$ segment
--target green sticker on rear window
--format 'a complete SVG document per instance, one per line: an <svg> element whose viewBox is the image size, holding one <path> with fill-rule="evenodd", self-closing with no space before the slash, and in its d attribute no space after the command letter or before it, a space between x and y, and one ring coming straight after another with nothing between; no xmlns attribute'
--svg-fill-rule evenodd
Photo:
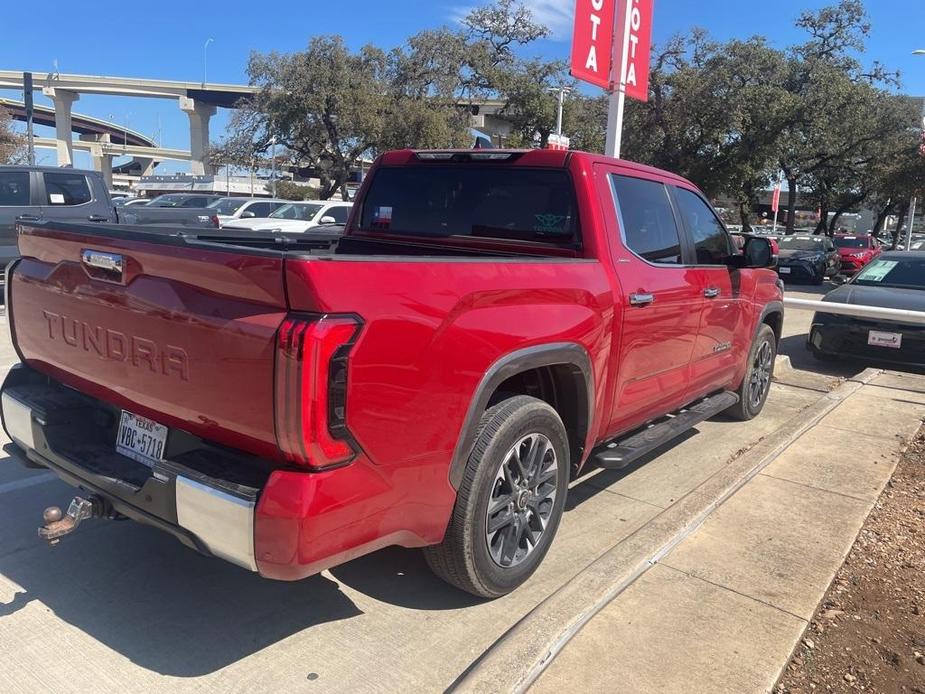
<svg viewBox="0 0 925 694"><path fill-rule="evenodd" d="M534 227L533 231L543 233L554 233L561 234L567 231L566 227L569 219L568 216L549 214L535 214L536 223Z"/></svg>

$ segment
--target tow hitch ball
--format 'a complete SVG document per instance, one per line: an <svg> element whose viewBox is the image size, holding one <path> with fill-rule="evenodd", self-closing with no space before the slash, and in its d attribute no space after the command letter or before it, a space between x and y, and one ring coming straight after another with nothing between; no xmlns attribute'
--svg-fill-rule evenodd
<svg viewBox="0 0 925 694"><path fill-rule="evenodd" d="M43 513L44 525L38 529L39 537L47 541L50 546L58 544L61 537L73 532L82 521L92 518L104 517L109 515L108 503L99 496L94 495L87 499L77 496L71 501L66 514L57 506L47 507Z"/></svg>

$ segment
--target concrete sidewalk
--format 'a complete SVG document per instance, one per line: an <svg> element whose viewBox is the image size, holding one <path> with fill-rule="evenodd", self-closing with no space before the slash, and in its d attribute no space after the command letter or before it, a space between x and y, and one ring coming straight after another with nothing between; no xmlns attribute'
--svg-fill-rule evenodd
<svg viewBox="0 0 925 694"><path fill-rule="evenodd" d="M653 692L770 692L876 500L890 478L902 451L925 419L925 377L869 370L836 390L805 416L788 440L770 437L738 460L739 470L713 483L717 501L705 512L688 517L667 515L654 519L647 528L662 526L661 549L645 558L638 550L653 546L653 538L628 538L541 605L497 643L459 684L462 691L498 691L560 692L564 691ZM501 675L516 660L531 664L513 681Z"/></svg>

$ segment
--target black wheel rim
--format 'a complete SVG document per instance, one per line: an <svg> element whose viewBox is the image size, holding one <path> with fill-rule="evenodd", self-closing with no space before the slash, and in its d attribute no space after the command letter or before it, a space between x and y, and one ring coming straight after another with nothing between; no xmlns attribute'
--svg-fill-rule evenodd
<svg viewBox="0 0 925 694"><path fill-rule="evenodd" d="M760 407L766 396L770 386L773 368L773 352L770 342L765 340L756 353L752 365L749 386L749 403L752 408Z"/></svg>
<svg viewBox="0 0 925 694"><path fill-rule="evenodd" d="M492 560L501 568L511 568L523 562L536 548L545 532L553 512L557 492L558 476L558 463L554 447L548 437L538 432L523 437L508 451L501 463L494 479L485 522L485 540Z"/></svg>

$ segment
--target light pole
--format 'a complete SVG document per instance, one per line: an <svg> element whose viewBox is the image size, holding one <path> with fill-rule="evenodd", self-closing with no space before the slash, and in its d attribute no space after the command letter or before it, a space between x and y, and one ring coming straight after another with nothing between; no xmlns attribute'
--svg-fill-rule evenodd
<svg viewBox="0 0 925 694"><path fill-rule="evenodd" d="M203 51L203 87L205 87L207 80L207 51L210 44L214 42L214 38L210 37L205 41Z"/></svg>
<svg viewBox="0 0 925 694"><path fill-rule="evenodd" d="M276 137L274 133L271 139L271 194L273 198L276 198L277 192L276 167Z"/></svg>
<svg viewBox="0 0 925 694"><path fill-rule="evenodd" d="M560 87L556 88L550 88L550 92L558 93L558 107L557 118L556 133L559 137L562 135L564 102L567 94L570 93L571 89L567 87Z"/></svg>

